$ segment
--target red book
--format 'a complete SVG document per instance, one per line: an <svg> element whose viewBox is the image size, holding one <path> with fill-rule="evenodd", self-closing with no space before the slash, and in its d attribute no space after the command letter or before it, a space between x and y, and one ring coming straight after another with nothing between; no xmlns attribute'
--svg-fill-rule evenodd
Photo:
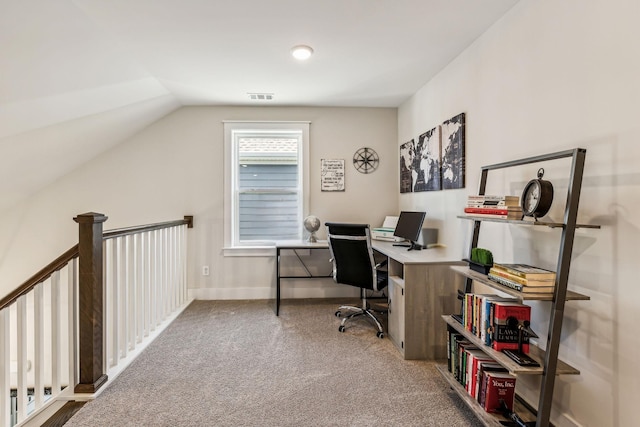
<svg viewBox="0 0 640 427"><path fill-rule="evenodd" d="M476 214L484 214L505 215L509 215L510 210L505 207L503 208L495 208L473 207L465 207L464 210L465 213Z"/></svg>
<svg viewBox="0 0 640 427"><path fill-rule="evenodd" d="M522 324L525 320L530 322L530 315L531 307L521 303L496 301L494 304L493 327L493 335L492 348L497 351L505 349L518 350L518 344L519 332L517 325ZM523 353L529 353L529 337L525 334L522 340L523 344L522 349Z"/></svg>
<svg viewBox="0 0 640 427"><path fill-rule="evenodd" d="M475 398L482 407L484 407L484 396L483 381L484 377L487 372L503 372L508 373L507 369L501 365L493 361L479 361L477 365L476 379L475 384L476 388L474 394Z"/></svg>
<svg viewBox="0 0 640 427"><path fill-rule="evenodd" d="M470 350L469 355L467 359L467 368L468 370L466 380L466 385L465 387L468 393L473 397L477 399L476 393L477 389L478 366L480 362L494 362L494 360L483 352L479 350Z"/></svg>
<svg viewBox="0 0 640 427"><path fill-rule="evenodd" d="M512 412L515 393L516 379L513 375L503 372L490 372L486 372L483 378L484 398L484 403L483 408L488 412L494 413L501 412L502 404L503 400L507 407Z"/></svg>

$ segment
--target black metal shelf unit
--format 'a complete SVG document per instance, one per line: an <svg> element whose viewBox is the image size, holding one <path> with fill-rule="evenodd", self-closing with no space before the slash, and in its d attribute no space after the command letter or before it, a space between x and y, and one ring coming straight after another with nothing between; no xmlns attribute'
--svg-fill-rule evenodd
<svg viewBox="0 0 640 427"><path fill-rule="evenodd" d="M541 386L537 410L536 427L548 427L550 416L556 374L568 373L558 368L558 355L565 303L569 299L589 299L578 297L573 293L567 291L567 285L570 268L572 252L576 228L601 228L596 225L577 224L577 214L582 183L586 149L578 148L506 162L482 167L482 171L478 195L485 195L489 171L514 167L541 162L565 158L572 158L563 223L533 223L529 221L504 221L488 219L484 217L465 217L474 221L472 238L470 246L469 257L473 248L477 246L482 221L505 222L509 224L539 225L560 229L562 233L559 248L556 273L556 285L552 297L548 298L552 305L546 348L543 357ZM457 272L466 276L465 292L471 292L473 281L479 279L472 274L467 274L458 268ZM487 425L494 425L484 420Z"/></svg>

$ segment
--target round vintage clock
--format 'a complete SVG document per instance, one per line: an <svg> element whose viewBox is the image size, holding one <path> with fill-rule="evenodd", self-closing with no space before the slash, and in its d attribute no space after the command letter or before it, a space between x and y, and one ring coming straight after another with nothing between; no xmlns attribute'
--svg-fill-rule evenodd
<svg viewBox="0 0 640 427"><path fill-rule="evenodd" d="M544 216L550 209L553 199L553 186L550 181L542 180L544 173L544 169L540 168L537 174L538 178L529 181L525 187L521 197L521 205L524 215L532 217L536 219Z"/></svg>
<svg viewBox="0 0 640 427"><path fill-rule="evenodd" d="M379 158L377 153L371 148L364 147L359 149L354 153L353 160L354 167L360 172L366 174L372 173L377 169L379 162Z"/></svg>

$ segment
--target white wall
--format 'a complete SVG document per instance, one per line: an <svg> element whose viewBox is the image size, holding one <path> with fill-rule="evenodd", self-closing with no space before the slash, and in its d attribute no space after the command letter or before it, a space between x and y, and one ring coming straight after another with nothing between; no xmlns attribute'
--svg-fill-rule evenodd
<svg viewBox="0 0 640 427"><path fill-rule="evenodd" d="M310 120L310 212L324 221L367 221L373 226L379 226L386 215L397 214L397 110L368 108L297 108L187 107L176 111L150 126L133 138L89 162L3 215L0 227L0 295L6 294L77 241L77 224L71 219L77 214L89 211L101 212L109 217L105 229L177 219L194 214L195 229L190 230L190 259L189 284L195 296L205 298L265 298L275 295L275 266L273 257L251 258L223 257L223 120ZM320 162L322 158L345 158L346 192L320 192ZM288 282L283 288L283 297L330 296L345 290L324 279L322 286L318 281ZM351 165L352 154L363 145L375 149L381 158L379 169L370 175L359 174ZM211 276L201 276L202 265L210 266ZM323 226L318 236L325 236Z"/></svg>
<svg viewBox="0 0 640 427"><path fill-rule="evenodd" d="M560 356L582 371L580 376L561 376L556 381L552 419L558 426L629 426L638 424L634 404L640 394L640 374L634 367L640 342L637 331L640 309L640 294L635 271L638 258L635 245L640 237L637 211L640 207L640 124L637 117L640 110L640 59L636 41L640 39L640 3L634 0L602 0L578 1L524 0L424 87L398 109L399 145L462 111L466 113L466 141L467 187L463 190L399 195L400 208L424 207L441 222L445 242L463 256L469 242L470 226L456 217L461 211L467 194L478 193L480 166L577 147L587 148L585 172L578 222L602 224L601 231L579 230L576 236L569 288L588 294L591 301L567 303ZM558 232L513 226L483 227L480 245L492 249L499 260L527 261L554 268L557 260ZM565 202L568 164L560 160L543 165L557 192L549 217L561 221ZM488 191L519 195L540 164L497 177ZM534 304L534 326L545 343L549 303ZM536 382L521 378L525 396L537 405L537 395L530 390Z"/></svg>

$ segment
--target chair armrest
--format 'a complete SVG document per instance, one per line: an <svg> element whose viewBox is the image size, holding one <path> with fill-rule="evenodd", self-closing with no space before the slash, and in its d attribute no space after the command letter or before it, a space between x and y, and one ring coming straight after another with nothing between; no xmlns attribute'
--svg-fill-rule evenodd
<svg viewBox="0 0 640 427"><path fill-rule="evenodd" d="M381 267L386 266L388 262L388 259L386 259L384 260L379 263L375 265L376 270L377 269Z"/></svg>

